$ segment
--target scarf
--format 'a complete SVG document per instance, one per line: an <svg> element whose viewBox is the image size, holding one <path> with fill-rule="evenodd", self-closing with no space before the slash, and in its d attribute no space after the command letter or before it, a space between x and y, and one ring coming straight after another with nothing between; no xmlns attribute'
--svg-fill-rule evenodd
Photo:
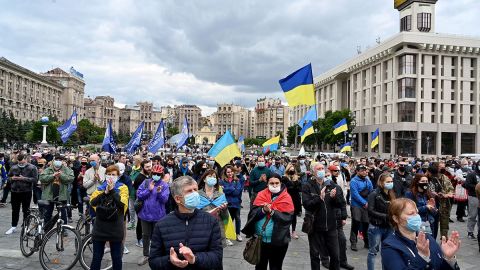
<svg viewBox="0 0 480 270"><path fill-rule="evenodd" d="M216 207L218 207L224 203L228 203L227 202L225 195L226 194L222 194L222 195L216 198L217 199L210 200L209 198L202 196L200 196L200 202L198 206L197 205L197 209L202 209L206 207L206 206L213 205Z"/></svg>
<svg viewBox="0 0 480 270"><path fill-rule="evenodd" d="M104 191L106 190L107 182L108 181L104 181L101 185L97 187L97 190L100 191ZM113 190L114 191L118 193L119 191L119 187L124 184L122 183L121 182L117 180L117 182L116 182L114 187Z"/></svg>
<svg viewBox="0 0 480 270"><path fill-rule="evenodd" d="M267 188L262 191L258 193L256 198L253 204L255 206L262 206L265 204L270 204L272 205L272 209L277 211L284 212L293 212L294 210L294 206L292 200L290 196L285 188L280 192L275 200L272 200L272 194L268 188Z"/></svg>

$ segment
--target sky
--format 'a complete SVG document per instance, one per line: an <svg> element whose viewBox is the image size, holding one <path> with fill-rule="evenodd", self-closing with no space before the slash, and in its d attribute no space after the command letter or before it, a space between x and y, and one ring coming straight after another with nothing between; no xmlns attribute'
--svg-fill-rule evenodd
<svg viewBox="0 0 480 270"><path fill-rule="evenodd" d="M218 103L233 103L253 108L257 99L264 97L278 97L285 101L278 80L308 63L312 63L314 77L355 56L359 45L364 50L375 45L375 39L385 40L399 32L399 14L393 7L393 0L168 0L107 0L97 1L75 0L24 0L20 1L0 0L0 55L17 64L36 72L44 72L56 67L68 70L71 66L85 75L85 96L111 95L118 105L133 104L138 101L152 101L156 107L168 105L195 104L202 108L202 115L213 113ZM480 37L479 0L438 0L436 12L436 32Z"/></svg>

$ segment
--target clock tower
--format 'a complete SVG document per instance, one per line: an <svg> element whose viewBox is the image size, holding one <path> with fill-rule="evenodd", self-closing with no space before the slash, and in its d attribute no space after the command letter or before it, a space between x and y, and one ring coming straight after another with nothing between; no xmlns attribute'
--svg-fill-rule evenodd
<svg viewBox="0 0 480 270"><path fill-rule="evenodd" d="M394 7L399 11L400 15L400 31L415 32L435 32L435 5L438 0L394 0Z"/></svg>

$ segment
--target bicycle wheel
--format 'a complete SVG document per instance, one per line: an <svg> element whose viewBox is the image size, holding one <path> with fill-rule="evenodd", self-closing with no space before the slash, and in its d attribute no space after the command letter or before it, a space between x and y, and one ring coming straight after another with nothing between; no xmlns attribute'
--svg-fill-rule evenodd
<svg viewBox="0 0 480 270"><path fill-rule="evenodd" d="M62 226L60 233L56 227L46 234L40 248L39 257L40 263L43 269L48 270L69 270L76 264L80 256L81 238L78 232L74 229L68 226Z"/></svg>
<svg viewBox="0 0 480 270"><path fill-rule="evenodd" d="M89 218L85 218L83 215L78 221L76 227L76 229L79 233L82 239L83 239L90 234L90 228L91 226Z"/></svg>
<svg viewBox="0 0 480 270"><path fill-rule="evenodd" d="M93 246L92 235L90 234L84 238L84 241L82 245L81 253L80 258L79 260L82 266L85 270L90 270L90 266L93 258ZM112 263L111 259L110 254L104 254L101 265L100 269L103 270L107 270L112 269Z"/></svg>
<svg viewBox="0 0 480 270"><path fill-rule="evenodd" d="M23 256L28 257L32 255L36 250L35 244L35 240L38 234L38 229L39 221L37 217L33 215L29 215L25 221L24 222L22 226L20 237L20 248L23 255Z"/></svg>

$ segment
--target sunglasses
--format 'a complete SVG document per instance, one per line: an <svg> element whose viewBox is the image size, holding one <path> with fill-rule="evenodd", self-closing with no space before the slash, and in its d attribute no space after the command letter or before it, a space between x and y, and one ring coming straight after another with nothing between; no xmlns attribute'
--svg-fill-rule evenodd
<svg viewBox="0 0 480 270"><path fill-rule="evenodd" d="M157 176L161 176L161 174L159 173L152 173L152 175Z"/></svg>
<svg viewBox="0 0 480 270"><path fill-rule="evenodd" d="M332 170L332 172L339 172L339 170Z"/></svg>

